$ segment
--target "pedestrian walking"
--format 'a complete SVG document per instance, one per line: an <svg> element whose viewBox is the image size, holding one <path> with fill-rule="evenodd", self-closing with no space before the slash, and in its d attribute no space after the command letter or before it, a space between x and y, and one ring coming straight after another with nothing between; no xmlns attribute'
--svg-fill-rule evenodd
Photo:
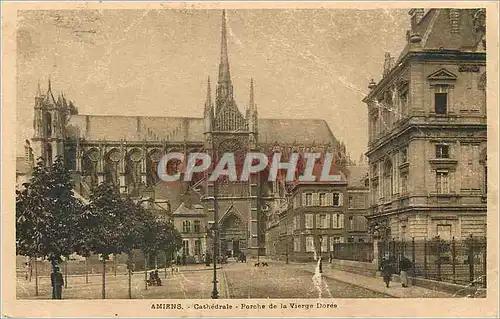
<svg viewBox="0 0 500 319"><path fill-rule="evenodd" d="M186 265L186 256L184 253L182 256L182 265Z"/></svg>
<svg viewBox="0 0 500 319"><path fill-rule="evenodd" d="M394 268L391 262L391 261L384 257L382 260L380 267L380 269L382 276L387 288L389 288L389 285L392 278L392 274L394 273Z"/></svg>
<svg viewBox="0 0 500 319"><path fill-rule="evenodd" d="M62 286L64 285L64 281L63 276L59 271L59 267L55 266L57 267L54 267L54 271L51 275L51 282L53 290L52 293L52 299L62 299Z"/></svg>
<svg viewBox="0 0 500 319"><path fill-rule="evenodd" d="M399 264L400 272L400 276L402 287L408 287L408 271L412 268L413 264L412 263L406 256L402 256L402 257Z"/></svg>

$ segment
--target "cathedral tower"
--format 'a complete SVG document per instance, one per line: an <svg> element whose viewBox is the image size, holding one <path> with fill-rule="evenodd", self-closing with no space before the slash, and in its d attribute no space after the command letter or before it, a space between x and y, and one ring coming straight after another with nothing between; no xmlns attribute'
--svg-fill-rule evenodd
<svg viewBox="0 0 500 319"><path fill-rule="evenodd" d="M211 105L210 90L210 81L208 85L204 116L205 120L205 139L206 151L214 154L214 162L221 158L224 153L232 153L235 158L238 181L230 181L226 179L217 180L217 187L207 182L206 186L209 194L212 186L216 194L219 208L218 219L220 230L220 241L222 251L228 250L234 253L243 252L249 256L256 255L260 244L258 238L259 234L258 219L258 200L256 195L259 183L253 175L249 181L240 181L239 177L243 166L245 155L249 152L255 152L257 143L257 114L254 102L253 87L253 80L250 86L250 101L246 113L246 118L239 110L234 99L234 92L230 72L227 37L226 14L225 9L222 14L221 33L221 54L215 100L215 105Z"/></svg>
<svg viewBox="0 0 500 319"><path fill-rule="evenodd" d="M65 134L65 127L70 115L78 113L72 101L68 102L62 92L56 100L53 93L50 79L49 78L47 92L43 95L39 84L35 100L33 128L34 128L33 144L32 146L35 160L42 157L46 165L51 165L57 156L65 156L64 144Z"/></svg>

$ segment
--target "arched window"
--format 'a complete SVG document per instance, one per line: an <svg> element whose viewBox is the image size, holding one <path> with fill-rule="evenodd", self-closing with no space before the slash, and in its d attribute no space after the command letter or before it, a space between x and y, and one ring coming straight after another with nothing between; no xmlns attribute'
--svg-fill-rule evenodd
<svg viewBox="0 0 500 319"><path fill-rule="evenodd" d="M85 152L83 157L82 168L82 176L84 177L84 181L92 188L98 185L97 166L99 159L99 151L95 148Z"/></svg>
<svg viewBox="0 0 500 319"><path fill-rule="evenodd" d="M135 148L130 151L126 156L125 169L125 183L129 191L129 192L133 191L137 189L141 182L141 167L142 153L140 149Z"/></svg>
<svg viewBox="0 0 500 319"><path fill-rule="evenodd" d="M387 160L384 165L384 196L386 199L390 199L392 197L393 193L393 166L391 161Z"/></svg>
<svg viewBox="0 0 500 319"><path fill-rule="evenodd" d="M158 165L161 159L162 153L159 149L153 149L153 150L149 152L149 156L146 159L147 184L149 186L154 185L159 181L158 172Z"/></svg>
<svg viewBox="0 0 500 319"><path fill-rule="evenodd" d="M115 186L118 187L120 186L119 181L119 177L118 173L119 163L121 156L121 154L119 150L115 148L110 151L106 156L105 161L105 165L104 169L105 173L105 178L108 183L110 183Z"/></svg>
<svg viewBox="0 0 500 319"><path fill-rule="evenodd" d="M45 136L47 137L51 137L52 133L52 117L50 113L48 112L47 111L44 115L44 122Z"/></svg>

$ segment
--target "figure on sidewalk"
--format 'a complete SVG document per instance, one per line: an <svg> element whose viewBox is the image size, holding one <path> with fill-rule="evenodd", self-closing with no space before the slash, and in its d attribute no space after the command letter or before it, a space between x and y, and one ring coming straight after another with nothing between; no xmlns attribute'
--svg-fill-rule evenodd
<svg viewBox="0 0 500 319"><path fill-rule="evenodd" d="M181 265L181 259L180 255L177 255L176 260L176 262L177 266Z"/></svg>
<svg viewBox="0 0 500 319"><path fill-rule="evenodd" d="M64 281L63 276L59 271L59 267L55 266L57 267L54 267L54 271L51 275L51 282L53 290L52 291L52 299L62 299L62 288L64 284Z"/></svg>
<svg viewBox="0 0 500 319"><path fill-rule="evenodd" d="M205 256L205 264L206 266L210 266L211 262L211 257L209 253L206 253Z"/></svg>
<svg viewBox="0 0 500 319"><path fill-rule="evenodd" d="M155 275L156 285L158 286L162 286L162 282L160 278L158 270L155 270Z"/></svg>
<svg viewBox="0 0 500 319"><path fill-rule="evenodd" d="M184 265L185 267L186 263L186 256L184 253L182 256L182 265Z"/></svg>
<svg viewBox="0 0 500 319"><path fill-rule="evenodd" d="M385 257L382 260L380 267L380 269L382 276L387 288L389 287L390 282L392 278L392 274L394 273L394 268L390 260Z"/></svg>
<svg viewBox="0 0 500 319"><path fill-rule="evenodd" d="M412 263L406 256L402 256L402 257L399 264L400 271L400 275L402 287L408 287L408 271L412 268L413 264Z"/></svg>

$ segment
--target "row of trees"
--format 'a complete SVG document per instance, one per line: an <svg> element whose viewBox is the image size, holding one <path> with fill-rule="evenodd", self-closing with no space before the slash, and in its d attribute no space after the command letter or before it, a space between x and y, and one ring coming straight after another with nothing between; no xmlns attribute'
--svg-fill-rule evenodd
<svg viewBox="0 0 500 319"><path fill-rule="evenodd" d="M75 197L71 177L62 158L58 157L51 166L46 166L41 158L38 162L28 183L23 184L24 188L16 191L16 246L17 254L36 258L42 257L48 259L54 268L62 261L62 256L67 258L74 253L88 258L93 254L101 254L103 266L103 276L102 297L105 298L105 276L106 262L110 256L124 253L129 256L129 297L131 297L130 278L130 264L132 251L139 248L147 256L155 255L159 251L165 251L166 256L170 256L181 247L182 241L180 235L171 222L156 218L152 213L130 199L121 197L116 187L104 182L92 190L89 203L84 203Z"/></svg>

